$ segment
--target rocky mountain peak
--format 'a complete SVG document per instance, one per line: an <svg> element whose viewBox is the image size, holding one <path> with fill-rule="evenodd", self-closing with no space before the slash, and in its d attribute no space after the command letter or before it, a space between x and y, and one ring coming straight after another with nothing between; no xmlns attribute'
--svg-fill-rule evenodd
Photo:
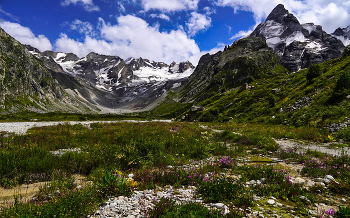
<svg viewBox="0 0 350 218"><path fill-rule="evenodd" d="M183 73L188 70L190 70L188 69L194 70L195 67L193 66L191 62L187 61L183 62L177 63L176 62L172 62L170 66L169 67L169 72L172 73Z"/></svg>
<svg viewBox="0 0 350 218"><path fill-rule="evenodd" d="M284 24L293 24L291 23L299 24L299 22L296 17L287 10L285 8L283 4L279 4L274 8L267 18L266 21L272 20L279 23Z"/></svg>
<svg viewBox="0 0 350 218"><path fill-rule="evenodd" d="M313 63L320 63L341 56L345 45L339 40L331 35L323 31L321 26L312 23L300 24L296 17L287 10L285 8L282 4L278 4L272 11L264 22L258 25L256 29L252 32L251 36L256 36L265 38L269 47L273 48L280 58L283 66L291 72L295 72L301 69L306 68Z"/></svg>
<svg viewBox="0 0 350 218"><path fill-rule="evenodd" d="M342 41L344 44L346 46L350 44L350 26L349 26L345 28L340 28L340 27L335 30L332 34L332 35Z"/></svg>
<svg viewBox="0 0 350 218"><path fill-rule="evenodd" d="M280 65L280 59L272 49L268 47L266 41L260 37L251 37L243 38L236 41L224 51L220 51L213 55L207 54L201 57L197 66L193 73L182 87L180 94L181 102L199 102L228 89L235 88L249 82L253 79L257 79L263 77L268 77L282 74L286 72L285 69L278 72L275 69L284 69Z"/></svg>

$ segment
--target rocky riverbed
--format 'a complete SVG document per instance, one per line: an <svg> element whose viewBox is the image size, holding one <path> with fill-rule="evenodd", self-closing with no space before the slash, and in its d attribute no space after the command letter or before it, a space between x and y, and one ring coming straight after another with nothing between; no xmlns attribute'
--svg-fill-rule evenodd
<svg viewBox="0 0 350 218"><path fill-rule="evenodd" d="M28 130L34 127L54 126L68 124L72 125L81 124L88 127L93 123L107 123L128 122L132 122L136 123L147 122L171 122L171 120L154 120L150 121L132 120L123 120L121 121L78 121L58 122L4 122L0 123L0 132L4 132L13 133L20 135L21 135L25 134Z"/></svg>

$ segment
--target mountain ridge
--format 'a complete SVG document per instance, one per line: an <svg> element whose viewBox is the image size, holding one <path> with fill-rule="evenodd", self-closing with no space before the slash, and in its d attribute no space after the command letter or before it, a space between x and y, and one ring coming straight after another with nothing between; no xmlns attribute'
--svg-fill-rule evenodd
<svg viewBox="0 0 350 218"><path fill-rule="evenodd" d="M304 69L313 64L321 63L328 60L340 57L345 47L342 41L322 30L321 26L312 23L300 24L296 17L291 13L285 9L284 5L280 4L274 8L265 21L258 25L250 35L265 38L269 47L274 48L274 50L280 58L283 66L287 68L291 72L295 72L301 69Z"/></svg>
<svg viewBox="0 0 350 218"><path fill-rule="evenodd" d="M144 110L144 108L148 108L156 102L158 98L167 93L170 89L178 87L193 71L194 67L190 62L174 63L170 65L160 62L156 62L141 58L130 58L125 61L117 56L111 56L98 54L93 52L89 53L86 57L80 58L74 54L68 53L49 51L42 52L30 46L27 46L31 53L43 61L46 65L57 73L56 75L68 74L76 79L84 79L91 87L89 89L89 95L86 94L86 88L74 90L77 94L83 96L90 102L97 105L101 105L105 107L132 110ZM91 98L90 95L97 95L98 97ZM92 88L100 89L100 91L92 90ZM103 94L102 90L108 92Z"/></svg>

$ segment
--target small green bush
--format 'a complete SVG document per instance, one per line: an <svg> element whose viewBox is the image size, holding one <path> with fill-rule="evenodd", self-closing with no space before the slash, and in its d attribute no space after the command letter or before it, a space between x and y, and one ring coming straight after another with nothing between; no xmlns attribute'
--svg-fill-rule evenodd
<svg viewBox="0 0 350 218"><path fill-rule="evenodd" d="M276 96L274 94L270 94L268 100L269 100L269 104L271 108L274 108L276 105L277 99L276 101Z"/></svg>
<svg viewBox="0 0 350 218"><path fill-rule="evenodd" d="M115 172L107 171L103 171L103 176L96 181L97 186L100 193L101 191L102 197L128 195L131 193L131 189L127 186L127 179L123 178L122 175L119 174Z"/></svg>
<svg viewBox="0 0 350 218"><path fill-rule="evenodd" d="M236 206L246 206L244 207L254 206L253 194L250 192L246 192L246 188L242 184L238 184L231 179L223 178L218 178L220 179L215 179L204 182L197 188L198 193L202 196L205 201L212 202L232 202Z"/></svg>
<svg viewBox="0 0 350 218"><path fill-rule="evenodd" d="M176 203L174 200L167 198L161 198L156 204L154 208L150 211L149 212L147 217L150 218L179 218L177 217L186 218L190 218L194 217L203 218L213 218L224 217L221 215L221 211L217 210L211 211L206 207L198 203L189 203L180 205L176 205Z"/></svg>
<svg viewBox="0 0 350 218"><path fill-rule="evenodd" d="M334 217L341 218L349 218L350 216L350 208L346 207L343 207L341 206L338 211L334 214L336 216Z"/></svg>
<svg viewBox="0 0 350 218"><path fill-rule="evenodd" d="M321 73L321 69L320 65L316 64L311 64L308 69L308 71L306 75L306 78L309 84L310 83L313 81L311 80L320 76L322 72Z"/></svg>
<svg viewBox="0 0 350 218"><path fill-rule="evenodd" d="M242 136L226 130L223 132L222 132L220 136L219 135L220 140L228 141L234 143L238 141L242 138Z"/></svg>
<svg viewBox="0 0 350 218"><path fill-rule="evenodd" d="M346 57L350 55L350 45L346 46L348 47L345 47L343 54L343 57Z"/></svg>
<svg viewBox="0 0 350 218"><path fill-rule="evenodd" d="M348 71L343 71L338 79L336 83L336 85L334 89L335 92L344 90L345 89L350 89L350 72Z"/></svg>
<svg viewBox="0 0 350 218"><path fill-rule="evenodd" d="M336 136L338 139L342 139L349 142L350 140L350 128L346 127L347 128L343 128L341 131L337 132Z"/></svg>

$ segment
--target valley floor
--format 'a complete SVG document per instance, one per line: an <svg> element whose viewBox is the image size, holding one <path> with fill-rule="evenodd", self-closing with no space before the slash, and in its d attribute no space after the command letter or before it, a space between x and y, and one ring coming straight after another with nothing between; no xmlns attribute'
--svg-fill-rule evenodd
<svg viewBox="0 0 350 218"><path fill-rule="evenodd" d="M14 163L16 171L24 167L17 164L27 158L26 165L32 165L30 158L42 155L41 159L59 163L55 172L64 175L79 172L77 181L77 174L72 178L42 182L32 182L25 179L16 187L12 186L16 183L7 175L15 173L5 167L11 160L4 161L0 169L4 177L1 182L9 187L0 189L0 217L14 217L22 215L47 214L42 217L54 216L85 217L186 217L192 215L196 217L249 217L253 218L276 217L340 217L335 215L337 210L349 210L350 195L350 168L349 147L334 140L332 135L327 136L331 142L325 143L293 139L272 139L271 135L259 133L248 133L247 129L236 126L227 127L219 125L205 126L195 123L180 123L167 120L156 122L128 120L124 122L119 121L109 122L34 122L0 123L0 132L21 134L1 141L3 160L13 152L17 152L15 158L21 157ZM42 169L30 166L34 169L26 169L30 178ZM26 134L31 127L44 127L30 130L30 134ZM32 150L22 153L28 145ZM84 168L94 166L88 173ZM52 164L42 162L43 167ZM83 200L87 206L79 205ZM47 168L44 174L51 169Z"/></svg>

